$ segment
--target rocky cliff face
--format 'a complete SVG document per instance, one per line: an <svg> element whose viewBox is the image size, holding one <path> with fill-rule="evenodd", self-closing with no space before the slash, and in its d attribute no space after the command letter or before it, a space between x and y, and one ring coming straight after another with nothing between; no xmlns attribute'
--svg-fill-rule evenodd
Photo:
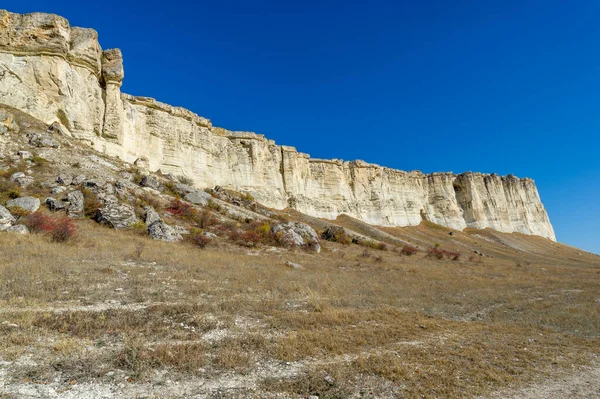
<svg viewBox="0 0 600 399"><path fill-rule="evenodd" d="M456 229L489 227L501 231L540 235L555 240L554 233L533 180L472 173L464 174L405 172L357 161L323 160L313 159L291 147L277 145L263 136L247 132L233 132L212 126L210 121L182 108L170 106L145 97L135 97L121 93L120 88L124 75L121 51L117 50L102 51L95 30L71 27L66 19L55 15L38 13L22 15L0 10L0 102L24 111L49 124L57 122L71 135L92 145L95 149L129 162L142 161L151 169L190 177L198 187L220 186L250 193L263 204L277 208L290 207L309 215L332 219L343 213L376 225L399 226L415 225L425 220Z"/></svg>

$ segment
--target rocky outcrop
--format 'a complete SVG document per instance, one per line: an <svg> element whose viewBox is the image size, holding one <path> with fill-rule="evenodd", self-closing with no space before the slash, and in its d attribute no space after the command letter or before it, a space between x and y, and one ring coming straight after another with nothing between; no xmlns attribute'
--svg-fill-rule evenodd
<svg viewBox="0 0 600 399"><path fill-rule="evenodd" d="M221 187L249 193L260 203L275 208L289 207L310 215L330 219L346 214L372 224L390 226L416 225L425 220L456 229L489 227L501 231L540 235L555 240L554 233L533 180L472 173L465 174L404 172L359 161L323 160L313 159L291 147L277 145L263 136L247 132L234 132L212 126L210 121L185 109L168 105L146 97L136 97L121 93L120 89L124 76L122 53L118 50L101 51L95 30L71 27L63 17L38 13L23 15L0 11L0 102L26 112L50 125L57 126L62 133L87 142L97 150L151 170L189 177L197 188ZM12 123L5 118L4 127Z"/></svg>

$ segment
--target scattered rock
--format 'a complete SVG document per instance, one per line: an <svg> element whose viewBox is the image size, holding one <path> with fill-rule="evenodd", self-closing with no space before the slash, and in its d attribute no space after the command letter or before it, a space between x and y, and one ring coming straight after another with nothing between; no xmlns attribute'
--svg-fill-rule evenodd
<svg viewBox="0 0 600 399"><path fill-rule="evenodd" d="M129 227L138 222L138 219L135 214L134 208L127 204L115 202L106 204L104 207L99 209L96 214L96 221L102 224L104 224L116 229L121 229Z"/></svg>
<svg viewBox="0 0 600 399"><path fill-rule="evenodd" d="M156 222L161 221L163 221L162 220L159 215L152 206L148 206L146 207L145 208L145 212L144 219L145 223L149 226Z"/></svg>
<svg viewBox="0 0 600 399"><path fill-rule="evenodd" d="M60 144L50 136L45 134L35 133L30 133L26 135L29 137L29 144L36 147L41 148L45 147L50 148L60 148Z"/></svg>
<svg viewBox="0 0 600 399"><path fill-rule="evenodd" d="M145 187L149 187L153 189L158 190L159 189L161 185L159 181L153 176L152 175L148 175L143 177L140 183L141 186Z"/></svg>
<svg viewBox="0 0 600 399"><path fill-rule="evenodd" d="M53 195L64 193L62 192L66 191L66 187L62 186L58 186L51 189L51 194L55 194Z"/></svg>
<svg viewBox="0 0 600 399"><path fill-rule="evenodd" d="M148 227L148 233L151 238L156 240L160 240L170 242L174 242L182 240L181 235L173 228L165 223L161 220L155 222Z"/></svg>
<svg viewBox="0 0 600 399"><path fill-rule="evenodd" d="M27 159L32 159L33 157L32 153L31 152L22 150L23 151L18 151L17 154L19 157L19 158L24 160Z"/></svg>
<svg viewBox="0 0 600 399"><path fill-rule="evenodd" d="M334 385L335 383L335 379L330 375L326 375L328 376L324 377L325 382L326 382L331 385Z"/></svg>
<svg viewBox="0 0 600 399"><path fill-rule="evenodd" d="M2 230L6 230L11 224L15 222L15 218L9 211L6 207L0 205L0 231Z"/></svg>
<svg viewBox="0 0 600 399"><path fill-rule="evenodd" d="M455 236L455 232L452 231L450 232L449 233L450 236Z"/></svg>
<svg viewBox="0 0 600 399"><path fill-rule="evenodd" d="M10 181L16 182L15 181L18 179L26 176L24 172L14 172L10 177Z"/></svg>
<svg viewBox="0 0 600 399"><path fill-rule="evenodd" d="M82 174L77 176L72 179L71 185L79 185L83 183L87 178L86 176Z"/></svg>
<svg viewBox="0 0 600 399"><path fill-rule="evenodd" d="M20 224L18 225L11 226L6 229L7 232L11 232L13 233L25 235L25 234L29 234L29 230L28 229L25 225Z"/></svg>
<svg viewBox="0 0 600 399"><path fill-rule="evenodd" d="M303 246L309 248L315 252L319 253L321 249L316 231L311 227L303 223L295 222L287 222L278 224L272 227L272 233L281 234L283 239L292 245L301 247Z"/></svg>
<svg viewBox="0 0 600 399"><path fill-rule="evenodd" d="M303 269L303 266L297 263L291 262L292 261L287 261L286 260L285 265L295 269Z"/></svg>
<svg viewBox="0 0 600 399"><path fill-rule="evenodd" d="M69 174L61 174L57 177L56 182L65 186L68 186L72 184L73 180L73 176Z"/></svg>
<svg viewBox="0 0 600 399"><path fill-rule="evenodd" d="M179 195L184 196L189 193L196 191L198 191L197 189L189 185L177 182L173 186L175 190Z"/></svg>
<svg viewBox="0 0 600 399"><path fill-rule="evenodd" d="M10 209L11 208L20 208L27 211L32 213L38 210L40 206L40 199L33 197L19 197L19 198L8 200L6 203L6 207Z"/></svg>
<svg viewBox="0 0 600 399"><path fill-rule="evenodd" d="M67 208L67 215L71 218L82 218L84 215L84 194L80 191L73 191L67 194L67 200L69 204Z"/></svg>
<svg viewBox="0 0 600 399"><path fill-rule="evenodd" d="M66 208L68 204L64 201L60 201L52 197L47 197L44 202L48 207L51 211L58 211Z"/></svg>
<svg viewBox="0 0 600 399"><path fill-rule="evenodd" d="M205 237L212 239L216 239L217 237L217 235L211 232L204 232L201 234Z"/></svg>
<svg viewBox="0 0 600 399"><path fill-rule="evenodd" d="M185 195L184 200L185 200L194 204L202 206L207 206L212 198L212 196L206 192L197 190L189 193Z"/></svg>
<svg viewBox="0 0 600 399"><path fill-rule="evenodd" d="M49 126L48 131L59 134L63 136L66 136L71 137L71 135L67 128L59 122L55 121Z"/></svg>
<svg viewBox="0 0 600 399"><path fill-rule="evenodd" d="M141 169L148 169L149 167L149 160L145 157L140 157L142 158L138 158L134 163L135 166Z"/></svg>
<svg viewBox="0 0 600 399"><path fill-rule="evenodd" d="M5 111L0 111L0 135L3 135L7 133L19 133L19 127L15 120L13 114Z"/></svg>
<svg viewBox="0 0 600 399"><path fill-rule="evenodd" d="M329 226L322 232L321 237L325 240L329 241L338 242L342 240L343 238L347 237L347 234L344 228L340 226Z"/></svg>

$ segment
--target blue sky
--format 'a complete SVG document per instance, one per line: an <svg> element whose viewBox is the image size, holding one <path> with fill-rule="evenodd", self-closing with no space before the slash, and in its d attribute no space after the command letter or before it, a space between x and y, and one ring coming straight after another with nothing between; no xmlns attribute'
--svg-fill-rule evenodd
<svg viewBox="0 0 600 399"><path fill-rule="evenodd" d="M14 12L48 11L68 18L72 25L96 28L103 48L121 47L125 58L124 92L154 97L163 102L183 106L213 120L213 124L235 130L254 131L320 158L360 159L404 170L500 173L534 178L560 241L600 254L600 155L600 50L600 3L596 1L408 1L218 1L174 2L105 0L98 4L76 1L4 0L0 6Z"/></svg>

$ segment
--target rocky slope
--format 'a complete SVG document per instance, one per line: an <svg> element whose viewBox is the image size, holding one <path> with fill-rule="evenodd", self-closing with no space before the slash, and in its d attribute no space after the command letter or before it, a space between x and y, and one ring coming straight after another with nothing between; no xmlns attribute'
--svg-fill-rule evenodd
<svg viewBox="0 0 600 399"><path fill-rule="evenodd" d="M538 235L555 240L554 232L533 180L472 173L465 174L404 172L359 161L323 160L313 159L291 147L277 145L263 136L247 132L233 132L212 126L210 121L182 108L170 106L145 97L134 97L120 92L124 75L121 52L117 49L102 51L95 30L71 27L66 19L55 15L38 13L22 15L0 10L0 102L21 110L77 139L87 142L98 151L166 173L188 176L200 188L218 186L251 193L261 204L280 209L289 207L312 216L332 219L343 213L372 224L388 226L416 225L425 220L456 229L489 227L504 232L517 232Z"/></svg>

